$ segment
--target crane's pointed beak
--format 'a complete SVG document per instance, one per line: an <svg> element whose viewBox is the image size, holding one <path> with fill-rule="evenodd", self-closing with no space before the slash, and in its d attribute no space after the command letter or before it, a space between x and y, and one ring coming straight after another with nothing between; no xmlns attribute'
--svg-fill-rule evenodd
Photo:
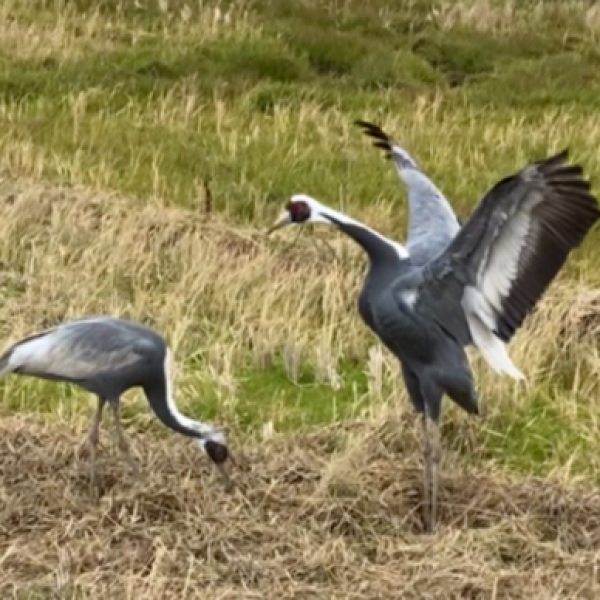
<svg viewBox="0 0 600 600"><path fill-rule="evenodd" d="M221 476L225 490L228 494L229 493L233 492L235 487L230 475L229 470L225 463L221 463L215 465L219 472Z"/></svg>
<svg viewBox="0 0 600 600"><path fill-rule="evenodd" d="M282 212L282 214L272 226L267 230L266 234L269 235L273 232L292 223L291 217L289 211Z"/></svg>

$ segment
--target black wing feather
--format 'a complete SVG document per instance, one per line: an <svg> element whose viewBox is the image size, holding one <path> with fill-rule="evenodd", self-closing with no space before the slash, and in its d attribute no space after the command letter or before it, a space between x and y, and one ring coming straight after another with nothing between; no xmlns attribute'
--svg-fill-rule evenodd
<svg viewBox="0 0 600 600"><path fill-rule="evenodd" d="M393 139L389 136L378 126L369 122L361 120L356 120L354 123L363 129L364 134L376 140L373 144L374 147L384 150L385 154L387 158L392 158L392 148L394 144Z"/></svg>
<svg viewBox="0 0 600 600"><path fill-rule="evenodd" d="M591 194L589 181L583 179L583 170L579 165L571 166L564 164L568 158L568 149L534 164L502 180L487 193L444 253L439 258L440 264L449 259L473 268L473 276L499 239L508 232L503 227L520 212L530 210L529 227L517 263L517 272L508 293L502 300L497 322L496 333L504 342L508 342L532 310L564 264L570 252L578 246L600 217L600 212L596 198ZM531 208L536 199L540 200Z"/></svg>

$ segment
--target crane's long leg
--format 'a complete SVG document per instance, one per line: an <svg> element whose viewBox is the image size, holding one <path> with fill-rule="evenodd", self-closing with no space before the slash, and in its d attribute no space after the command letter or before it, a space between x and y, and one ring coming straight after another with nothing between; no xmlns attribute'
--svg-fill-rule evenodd
<svg viewBox="0 0 600 600"><path fill-rule="evenodd" d="M139 468L130 451L129 445L123 433L120 421L119 399L109 401L113 413L114 423L114 429L119 449L131 467L135 475L139 475Z"/></svg>
<svg viewBox="0 0 600 600"><path fill-rule="evenodd" d="M423 454L423 515L426 528L430 528L431 518L431 499L430 492L432 477L432 452L431 443L428 426L428 406L426 401L426 397L431 397L436 390L427 385L428 380L423 384L414 372L400 360L400 364L404 379L410 399L417 412L421 414Z"/></svg>
<svg viewBox="0 0 600 600"><path fill-rule="evenodd" d="M438 493L438 476L441 453L439 423L425 414L422 416L423 432L424 480L424 503L426 507L424 510L424 516L428 533L433 533L436 527L437 515Z"/></svg>
<svg viewBox="0 0 600 600"><path fill-rule="evenodd" d="M436 525L437 517L438 491L438 482L439 466L441 458L440 433L439 424L440 423L432 421L431 426L430 447L431 451L430 455L431 465L432 493L430 515L430 530L432 533Z"/></svg>
<svg viewBox="0 0 600 600"><path fill-rule="evenodd" d="M106 398L98 397L98 402L97 409L94 415L89 432L84 443L89 446L91 451L95 452L96 449L99 443L100 435L100 427L102 419L103 411L106 402Z"/></svg>
<svg viewBox="0 0 600 600"><path fill-rule="evenodd" d="M104 406L106 402L106 398L98 397L98 403L89 432L82 446L89 450L90 466L90 488L95 487L95 475L96 465L97 447L99 443L100 435L100 428Z"/></svg>
<svg viewBox="0 0 600 600"><path fill-rule="evenodd" d="M423 453L424 464L423 471L423 506L424 520L428 529L430 528L431 518L431 503L430 490L432 479L432 452L431 441L429 436L428 421L427 413L423 413L422 417Z"/></svg>
<svg viewBox="0 0 600 600"><path fill-rule="evenodd" d="M430 506L427 524L428 533L433 533L436 527L437 515L438 485L438 478L439 464L441 456L439 438L439 423L441 412L441 404L444 391L437 383L433 377L425 375L419 379L421 393L425 403L425 411L423 431L424 435L424 452L425 466L431 487Z"/></svg>

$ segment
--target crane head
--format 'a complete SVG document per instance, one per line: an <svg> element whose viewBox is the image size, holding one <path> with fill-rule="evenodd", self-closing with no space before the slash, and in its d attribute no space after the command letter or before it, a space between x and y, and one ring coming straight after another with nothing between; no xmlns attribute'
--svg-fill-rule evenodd
<svg viewBox="0 0 600 600"><path fill-rule="evenodd" d="M200 440L202 446L210 459L219 471L222 477L226 491L233 491L233 483L229 474L227 465L230 461L231 457L225 438L224 432L215 429Z"/></svg>
<svg viewBox="0 0 600 600"><path fill-rule="evenodd" d="M327 208L315 199L305 194L298 194L291 197L286 206L284 211L273 225L266 233L269 234L276 230L288 225L310 223L326 223L331 224L331 221L326 218Z"/></svg>

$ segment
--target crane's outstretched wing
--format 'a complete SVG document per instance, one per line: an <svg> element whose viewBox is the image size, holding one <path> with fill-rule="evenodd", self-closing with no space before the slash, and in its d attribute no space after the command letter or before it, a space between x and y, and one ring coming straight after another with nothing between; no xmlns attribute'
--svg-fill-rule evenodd
<svg viewBox="0 0 600 600"><path fill-rule="evenodd" d="M40 333L32 335L14 344L0 358L0 374L12 371L44 377L81 381L102 372L126 367L135 363L152 344L151 340L138 335L125 324L116 323L112 320L100 317L67 322Z"/></svg>
<svg viewBox="0 0 600 600"><path fill-rule="evenodd" d="M407 185L409 201L409 226L407 245L413 264L421 266L427 263L442 252L460 229L461 224L447 199L431 180L419 167L416 162L405 149L399 146L394 139L383 131L380 126L360 120L355 123L361 127L366 135L374 139L374 146L383 150L386 156L394 161L399 177Z"/></svg>
<svg viewBox="0 0 600 600"><path fill-rule="evenodd" d="M473 341L495 370L511 371L511 364L504 346L513 336L562 267L571 251L578 246L600 217L600 212L596 198L590 192L590 183L582 177L581 166L567 166L568 150L533 164L502 180L487 193L449 246L426 270L424 285L428 294L443 295L450 286L456 289L457 281L461 282L461 302Z"/></svg>

